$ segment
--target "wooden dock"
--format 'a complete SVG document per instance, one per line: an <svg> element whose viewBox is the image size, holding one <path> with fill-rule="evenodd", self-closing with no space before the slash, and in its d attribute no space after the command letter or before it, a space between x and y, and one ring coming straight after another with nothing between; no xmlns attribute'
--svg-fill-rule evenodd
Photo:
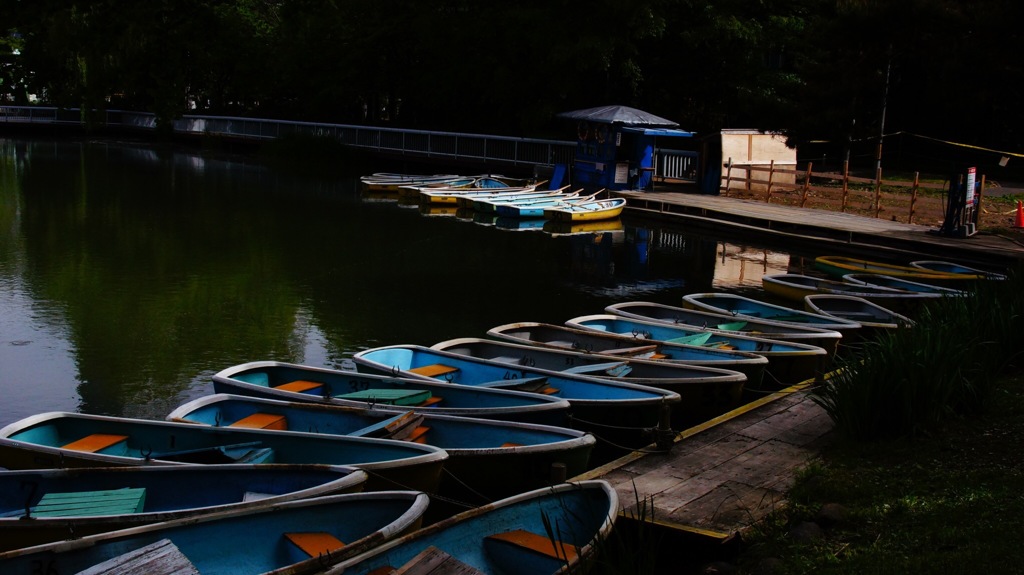
<svg viewBox="0 0 1024 575"><path fill-rule="evenodd" d="M618 493L623 518L652 520L658 526L712 540L725 541L742 532L782 505L798 471L812 461L832 437L833 424L822 408L809 397L809 386L814 382L806 382L785 389L745 405L714 419L679 433L669 452L654 452L654 446L636 451L572 479L603 479L611 483Z"/></svg>
<svg viewBox="0 0 1024 575"><path fill-rule="evenodd" d="M1008 266L1024 260L1024 245L1014 239L991 234L976 234L965 238L949 237L936 234L937 227L910 224L840 212L775 204L759 201L695 193L657 191L653 192L621 191L614 194L628 199L628 213L662 219L681 220L694 225L720 229L727 227L734 232L755 234L785 241L789 244L808 244L819 248L826 246L849 253L901 255L919 259L952 259L984 266Z"/></svg>

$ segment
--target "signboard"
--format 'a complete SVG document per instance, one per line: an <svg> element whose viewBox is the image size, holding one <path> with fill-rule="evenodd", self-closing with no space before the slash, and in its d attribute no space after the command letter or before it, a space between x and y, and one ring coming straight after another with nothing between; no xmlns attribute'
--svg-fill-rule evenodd
<svg viewBox="0 0 1024 575"><path fill-rule="evenodd" d="M614 181L617 184L626 184L628 181L628 166L629 166L628 162L621 162L616 164L615 168Z"/></svg>
<svg viewBox="0 0 1024 575"><path fill-rule="evenodd" d="M973 206L975 199L976 171L976 167L970 167L967 171L965 194L965 206Z"/></svg>

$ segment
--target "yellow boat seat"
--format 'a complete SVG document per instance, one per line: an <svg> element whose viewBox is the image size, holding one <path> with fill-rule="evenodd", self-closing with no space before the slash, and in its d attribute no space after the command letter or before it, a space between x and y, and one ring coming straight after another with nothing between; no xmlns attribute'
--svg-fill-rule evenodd
<svg viewBox="0 0 1024 575"><path fill-rule="evenodd" d="M129 437L125 435L107 434L97 434L87 436L63 446L64 449L94 453L110 447L122 442L126 442Z"/></svg>
<svg viewBox="0 0 1024 575"><path fill-rule="evenodd" d="M409 369L407 371L428 377L436 377L456 372L459 368L442 364L432 364Z"/></svg>
<svg viewBox="0 0 1024 575"><path fill-rule="evenodd" d="M304 393L321 388L323 384L316 382L301 380L296 380L280 385L274 386L274 389L278 389L280 390L300 393Z"/></svg>
<svg viewBox="0 0 1024 575"><path fill-rule="evenodd" d="M573 562L577 559L577 552L575 546L540 535L522 529L489 535L484 539L504 543L555 559Z"/></svg>
<svg viewBox="0 0 1024 575"><path fill-rule="evenodd" d="M321 555L333 552L343 548L345 544L329 533L323 532L296 532L294 533L285 533L284 537L310 557L317 557Z"/></svg>

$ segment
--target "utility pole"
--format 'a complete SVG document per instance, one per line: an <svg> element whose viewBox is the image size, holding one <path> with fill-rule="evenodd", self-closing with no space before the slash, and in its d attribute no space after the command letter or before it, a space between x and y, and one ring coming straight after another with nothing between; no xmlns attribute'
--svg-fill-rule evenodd
<svg viewBox="0 0 1024 575"><path fill-rule="evenodd" d="M880 128L877 150L876 165L876 174L880 173L881 169L882 153L885 126L885 122L887 102L887 98L889 86L892 56L891 51L892 49L890 44L886 73L881 111Z"/></svg>

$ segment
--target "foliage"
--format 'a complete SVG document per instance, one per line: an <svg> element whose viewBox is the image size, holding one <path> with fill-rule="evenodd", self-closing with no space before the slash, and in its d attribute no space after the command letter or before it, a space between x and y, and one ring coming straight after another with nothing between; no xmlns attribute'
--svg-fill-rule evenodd
<svg viewBox="0 0 1024 575"><path fill-rule="evenodd" d="M1014 57L1021 42L1020 22L1024 5L1008 0L914 0L898 3L869 0L767 0L753 3L740 0L645 0L630 2L566 0L509 4L466 0L376 0L218 1L38 0L6 3L3 8L3 94L34 92L51 104L90 110L114 107L155 111L164 124L188 111L414 127L544 136L567 131L554 119L557 112L608 104L632 105L669 118L698 133L736 127L784 130L795 145L824 140L835 146L861 148L867 156L881 133L904 131L1010 150L1022 147L1021 62ZM16 41L21 53L15 59L9 46Z"/></svg>
<svg viewBox="0 0 1024 575"><path fill-rule="evenodd" d="M843 360L837 374L817 390L815 398L835 422L837 431L854 440L875 440L906 436L932 430L952 417L982 412L991 403L993 383L1011 367L1019 367L1024 359L1024 277L1017 269L1008 280L979 282L966 297L947 297L925 307L914 327L884 334L867 342L859 353Z"/></svg>
<svg viewBox="0 0 1024 575"><path fill-rule="evenodd" d="M753 570L768 557L780 561L773 572L781 575L791 573L1015 573L1024 557L1020 546L1006 544L1018 538L1024 529L1024 473L1015 459L1006 455L1017 451L1024 428L1024 380L1018 375L1001 379L992 392L998 399L984 416L952 421L928 435L877 443L838 442L824 452L821 460L804 471L789 494L790 505L751 531L741 563ZM826 528L824 537L810 542L796 542L788 533L800 522L817 520L824 504L839 504L846 509L846 518Z"/></svg>

